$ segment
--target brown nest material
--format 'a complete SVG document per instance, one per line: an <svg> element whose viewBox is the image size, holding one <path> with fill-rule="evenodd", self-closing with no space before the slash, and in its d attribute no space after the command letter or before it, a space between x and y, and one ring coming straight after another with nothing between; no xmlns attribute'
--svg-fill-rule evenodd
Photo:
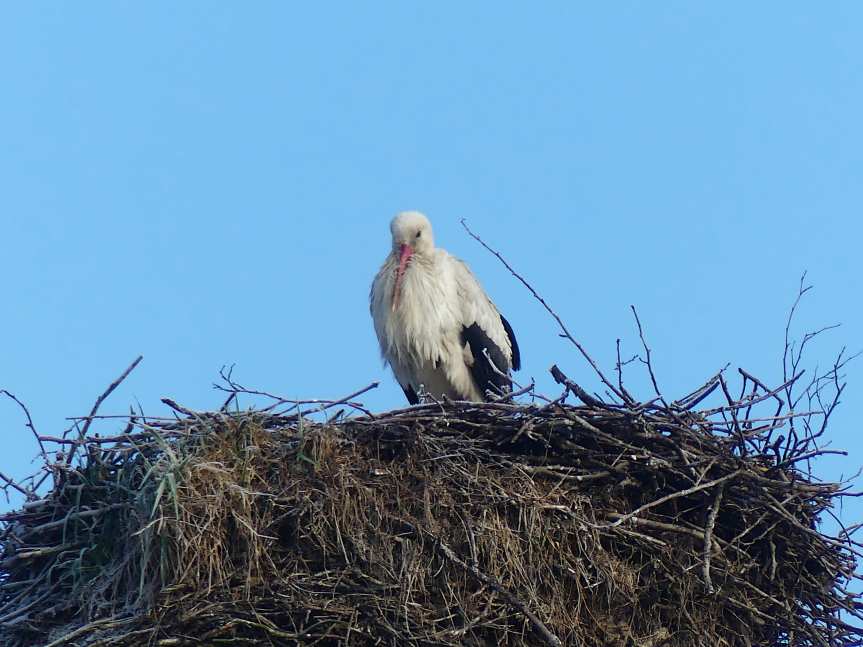
<svg viewBox="0 0 863 647"><path fill-rule="evenodd" d="M197 413L166 401L183 415L171 419L130 417L123 432L109 438L86 433L92 414L78 438L39 438L63 444L65 453L46 465L55 478L51 492L4 516L4 551L0 574L0 642L4 645L490 645L673 646L858 645L863 634L851 624L861 617L857 598L846 590L855 576L857 545L847 532L833 538L818 529L819 520L846 492L842 485L816 481L805 466L820 451L809 441L786 442L774 433L794 416L756 417L754 410L780 392L760 389L718 408L696 412L695 406L725 382L720 375L689 397L674 403L606 404L588 395L557 370L554 377L589 403L582 407L556 401L425 404L383 414L315 421L275 410Z"/></svg>

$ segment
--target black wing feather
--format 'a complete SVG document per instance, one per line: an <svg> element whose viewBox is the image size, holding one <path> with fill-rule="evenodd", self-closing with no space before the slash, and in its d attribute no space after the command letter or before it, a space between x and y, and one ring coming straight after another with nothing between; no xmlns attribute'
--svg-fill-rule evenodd
<svg viewBox="0 0 863 647"><path fill-rule="evenodd" d="M521 365L520 352L518 344L515 337L514 331L508 321L501 314L500 318L506 333L511 343L512 359L512 369L516 371L521 369Z"/></svg>
<svg viewBox="0 0 863 647"><path fill-rule="evenodd" d="M474 361L470 369L472 376L484 398L487 390L498 391L511 390L511 380L494 371L482 351L486 348L490 358L499 371L504 372L508 365L507 360L503 352L475 322L467 327L463 327L461 335L462 344L469 344Z"/></svg>
<svg viewBox="0 0 863 647"><path fill-rule="evenodd" d="M407 387L402 387L406 397L411 405L419 404L419 398L412 386L413 385L408 384Z"/></svg>

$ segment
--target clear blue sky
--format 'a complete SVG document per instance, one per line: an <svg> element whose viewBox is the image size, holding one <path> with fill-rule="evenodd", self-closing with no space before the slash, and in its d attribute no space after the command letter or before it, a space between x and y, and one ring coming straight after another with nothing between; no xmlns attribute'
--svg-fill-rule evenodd
<svg viewBox="0 0 863 647"><path fill-rule="evenodd" d="M546 371L553 362L592 389L598 382L539 306L458 224L463 217L535 284L609 372L618 336L629 353L639 350L628 304L637 304L654 351L658 376L670 398L687 392L728 361L778 383L784 320L804 268L817 289L803 306L797 331L842 321L814 347L810 362L825 365L841 346L863 347L861 211L863 200L863 3L593 3L314 3L115 2L94 3L5 3L0 11L0 265L4 305L0 328L0 384L27 402L42 433L62 432L66 416L86 414L98 394L139 352L146 359L101 410L120 414L137 400L149 414L165 413L161 395L202 410L222 403L211 387L221 365L235 363L238 380L288 396L337 397L381 379L365 402L377 410L403 404L402 395L381 365L367 309L368 285L388 249L388 220L398 209L421 209L430 214L439 244L468 260L517 331L525 361L521 379L535 377L542 390L557 393ZM858 417L851 412L863 391L863 371L858 363L847 370L850 384L830 434L852 456L818 463L821 475L833 479L863 463ZM20 477L34 469L35 447L14 404L1 401L2 471ZM630 378L646 398L647 384Z"/></svg>

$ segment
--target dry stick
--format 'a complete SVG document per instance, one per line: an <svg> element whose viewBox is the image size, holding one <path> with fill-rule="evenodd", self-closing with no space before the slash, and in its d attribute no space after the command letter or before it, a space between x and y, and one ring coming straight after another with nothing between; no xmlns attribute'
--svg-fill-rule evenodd
<svg viewBox="0 0 863 647"><path fill-rule="evenodd" d="M312 399L296 399L288 398L264 391L244 387L232 379L233 366L227 372L224 366L220 371L220 376L228 386L223 386L219 384L213 384L213 388L230 394L220 410L225 410L234 398L241 394L265 397L275 401L271 404L259 410L263 412L269 412L284 404L294 405L280 415L286 415L288 410L299 409L301 405L314 404L326 405L325 407L306 411L300 415L319 412L337 405L344 404L370 415L368 411L363 407L362 403L353 402L349 400L376 387L380 384L375 382L352 394L336 400Z"/></svg>
<svg viewBox="0 0 863 647"><path fill-rule="evenodd" d="M814 450L798 456L786 459L774 466L774 469L779 469L803 460L807 460L820 455L830 454L847 456L849 452L843 450L820 449L822 450Z"/></svg>
<svg viewBox="0 0 863 647"><path fill-rule="evenodd" d="M33 498L33 493L29 491L25 488L6 475L2 472L0 472L0 479L4 480L8 484L1 487L11 487L23 494L27 499Z"/></svg>
<svg viewBox="0 0 863 647"><path fill-rule="evenodd" d="M709 379L706 383L694 391L680 399L671 403L671 406L680 408L684 410L690 410L702 401L711 395L715 389L719 386L719 379L728 366L728 364L715 375Z"/></svg>
<svg viewBox="0 0 863 647"><path fill-rule="evenodd" d="M114 380L98 398L86 419L79 433L79 439L85 439L90 426L98 410L102 403L119 385L143 359L143 355L139 355L123 372L118 378ZM66 459L66 465L70 464L75 453L74 448L68 452Z"/></svg>
<svg viewBox="0 0 863 647"><path fill-rule="evenodd" d="M230 394L219 410L221 412L227 412L230 404L235 400L237 396L237 392L236 391L230 392Z"/></svg>
<svg viewBox="0 0 863 647"><path fill-rule="evenodd" d="M264 409L266 411L268 408L278 406L284 403L295 404L303 401L298 401L267 392L254 389L249 389L231 380L229 376L220 371L220 376L227 382L228 388L214 382L213 388L217 390L229 393L233 396L242 393L242 394L260 396L275 400L275 403L269 407Z"/></svg>
<svg viewBox="0 0 863 647"><path fill-rule="evenodd" d="M582 387L568 378L559 368L556 364L551 367L550 372L557 383L563 385L572 392L587 406L601 408L606 408L606 405L586 392Z"/></svg>
<svg viewBox="0 0 863 647"><path fill-rule="evenodd" d="M806 270L801 276L797 295L787 317L785 329L785 342L782 361L783 365L783 375L787 377L788 372L795 372L801 361L803 353L807 343L825 331L838 327L841 324L836 324L825 326L818 330L805 333L797 350L796 357L794 350L794 342L789 340L790 334L790 328L797 308L803 297L813 286L805 286ZM790 422L788 436L783 453L783 459L792 454L799 440L793 418ZM785 396L788 408L793 410L796 405L792 392L794 386L790 384L785 387ZM808 426L804 421L805 428L804 441L808 443L814 439Z"/></svg>
<svg viewBox="0 0 863 647"><path fill-rule="evenodd" d="M68 416L63 419L75 422L84 421L88 419L97 420L124 420L143 418L140 414L135 413L133 408L130 414L107 414L88 416ZM176 416L158 416L148 415L145 420L154 421L176 422ZM44 440L49 441L53 440L52 437L42 435L40 437Z"/></svg>
<svg viewBox="0 0 863 647"><path fill-rule="evenodd" d="M710 574L710 563L712 547L712 538L715 524L724 491L724 485L717 490L711 509L710 509L708 516L704 536L703 565L703 575L707 590L711 596L715 591Z"/></svg>
<svg viewBox="0 0 863 647"><path fill-rule="evenodd" d="M125 379L143 359L143 355L139 355L123 372L118 378L111 383L108 387L97 399L88 417L85 422L81 432L81 436L85 437L93 419L102 403Z"/></svg>
<svg viewBox="0 0 863 647"><path fill-rule="evenodd" d="M200 414L181 405L176 402L170 398L164 397L159 400L175 411L191 418L199 419L200 421L201 416Z"/></svg>
<svg viewBox="0 0 863 647"><path fill-rule="evenodd" d="M523 388L511 375L501 370L490 356L489 351L487 347L483 347L482 352L483 355L494 373L518 387L519 389Z"/></svg>
<svg viewBox="0 0 863 647"><path fill-rule="evenodd" d="M766 393L771 394L776 399L780 406L780 412L782 406L784 406L783 400L778 396L776 391L771 393L771 389L768 387L760 380L742 368L737 368L740 375L756 384L759 387ZM780 415L778 411L776 415Z"/></svg>
<svg viewBox="0 0 863 647"><path fill-rule="evenodd" d="M635 318L639 334L640 339L646 355L644 362L647 366L649 375L651 379L654 390L657 396L665 407L668 408L668 404L666 402L659 389L657 381L653 369L651 358L651 351L644 336L641 322L636 309L634 305L629 305Z"/></svg>
<svg viewBox="0 0 863 647"><path fill-rule="evenodd" d="M559 325L564 337L574 344L582 355L586 359L605 385L619 398L624 402L630 405L634 405L635 401L622 392L609 381L592 358L581 344L572 336L559 316L524 278L514 270L501 254L488 245L468 227L465 219L461 219L461 223L468 234L483 246L487 250L498 258L514 277L520 281L543 306Z"/></svg>
<svg viewBox="0 0 863 647"><path fill-rule="evenodd" d="M783 379L788 380L788 353L791 348L790 333L790 328L797 308L802 298L813 286L811 285L804 287L805 280L807 273L806 269L801 276L797 295L786 320L785 333L785 343L783 355ZM793 350L792 352L792 361L793 359ZM791 404L789 399L789 407Z"/></svg>
<svg viewBox="0 0 863 647"><path fill-rule="evenodd" d="M546 644L555 647L562 647L562 643L558 637L552 633L544 623L518 598L497 581L463 560L446 544L440 539L428 531L422 531L449 560L471 574L487 586L498 593L512 606L522 613L530 622ZM403 525L411 529L413 534L419 536L421 531L406 521L400 520Z"/></svg>
<svg viewBox="0 0 863 647"><path fill-rule="evenodd" d="M25 613L43 601L51 597L54 593L58 585L54 585L50 590L29 602L23 606L19 607L0 617L0 624L4 624L15 618Z"/></svg>
<svg viewBox="0 0 863 647"><path fill-rule="evenodd" d="M646 528L658 530L666 532L673 532L683 534L703 542L705 539L705 532L693 528L656 521L651 519L636 518L631 519L631 524ZM741 556L746 557L748 556L743 549L739 548L731 543L715 537L712 537L711 551L719 557L723 556L722 548L726 548L732 550ZM611 512L613 513L607 513L606 518L613 520L619 519L623 514Z"/></svg>
<svg viewBox="0 0 863 647"><path fill-rule="evenodd" d="M0 394L6 395L8 397L18 404L18 405L23 411L27 419L27 426L31 431L35 437L39 446L42 459L47 462L47 456L45 448L41 439L34 425L32 418L28 409L15 395L4 389L5 390L0 390Z"/></svg>
<svg viewBox="0 0 863 647"><path fill-rule="evenodd" d="M150 438L156 433L165 436L173 436L186 435L183 431L172 429L167 429L161 426L157 428L152 426L140 426L145 431L134 433L124 433L112 436L104 436L85 439L71 439L53 436L42 436L44 441L60 445L72 445L76 446L85 445L96 445L127 442L137 440ZM165 422L176 423L176 418L165 419ZM146 423L139 423L135 423L139 426Z"/></svg>
<svg viewBox="0 0 863 647"><path fill-rule="evenodd" d="M531 383L515 391L511 391L497 398L494 402L503 403L510 401L519 396L526 394L536 395L532 393L535 388L535 382L531 379Z"/></svg>
<svg viewBox="0 0 863 647"><path fill-rule="evenodd" d="M747 452L746 447L746 438L739 423L737 412L733 405L734 404L723 375L720 372L719 377L719 382L730 408L730 413L732 417L733 427L739 439L739 449L742 456L746 456Z"/></svg>
<svg viewBox="0 0 863 647"><path fill-rule="evenodd" d="M738 410L745 408L750 408L754 405L775 396L777 392L791 385L799 379L805 372L804 370L798 373L781 385L767 393L758 396L750 395L748 399L741 399L733 404L721 407L716 407L701 411L702 415L708 416L725 411Z"/></svg>
<svg viewBox="0 0 863 647"><path fill-rule="evenodd" d="M546 402L551 402L551 400L545 396L534 392L535 384L532 378L530 385L525 387L520 384L509 375L500 370L495 364L488 352L488 348L483 348L483 354L493 371L498 375L509 381L519 389L515 391L505 391L501 393L493 393L490 388L487 392L492 392L495 397L489 401L496 403L506 403L523 394L530 393L534 398L542 400Z"/></svg>
<svg viewBox="0 0 863 647"><path fill-rule="evenodd" d="M744 379L744 383L748 380L753 382L757 388L761 388L765 393L769 393L770 389L761 381L751 374L739 367L738 372ZM774 391L773 396L777 400L778 404L774 417L779 416L783 408L784 404L783 400ZM745 414L745 420L749 422L754 403L750 403ZM770 429L765 440L765 444L769 444L773 433L774 429ZM789 411L793 411L793 405L789 400L788 407ZM793 388L793 383L788 388ZM754 387L753 394L757 391ZM792 427L793 429L793 420Z"/></svg>
<svg viewBox="0 0 863 647"><path fill-rule="evenodd" d="M644 505L622 516L614 522L610 524L595 525L589 524L596 529L607 529L616 527L622 524L622 523L646 510L674 499L690 495L699 491L711 488L741 474L745 470L739 469L724 476L703 484L667 495Z"/></svg>
<svg viewBox="0 0 863 647"><path fill-rule="evenodd" d="M22 537L25 538L34 537L41 533L58 528L64 527L69 522L84 519L100 515L115 510L127 508L126 504L120 503L114 503L105 507L86 510L78 512L71 511L62 519L45 523L40 525L29 528Z"/></svg>
<svg viewBox="0 0 863 647"><path fill-rule="evenodd" d="M621 361L620 348L620 337L616 341L616 356L617 354L616 370L618 374L618 385L621 392L631 398L632 397L623 385L623 366L633 361L638 357L635 354L631 359L624 362Z"/></svg>
<svg viewBox="0 0 863 647"><path fill-rule="evenodd" d="M128 624L136 621L137 619L133 617L124 617L119 614L114 616L94 621L76 629L57 639L44 646L47 647L59 647L64 644L70 644L70 641L93 631L103 626L111 627L123 624Z"/></svg>
<svg viewBox="0 0 863 647"><path fill-rule="evenodd" d="M816 392L816 398L822 410L821 412L823 416L819 431L809 434L808 442L813 442L825 432L828 421L837 405L838 406L840 397L847 383L843 383L840 387L838 371L842 369L844 365L860 356L863 352L860 351L842 360L842 356L845 351L844 346L834 364L833 368L822 376L828 382L832 381L834 386L835 392L832 402L828 407L825 407L822 401L820 393L823 386L817 387ZM832 373L832 380L830 377Z"/></svg>
<svg viewBox="0 0 863 647"><path fill-rule="evenodd" d="M313 409L299 412L288 417L287 419L296 419L314 413L318 413L341 404L347 404L364 412L370 419L374 420L376 416L356 403L349 402L354 398L378 387L380 382L375 381L365 387L354 392L344 397L334 401L320 401L327 402L323 406Z"/></svg>

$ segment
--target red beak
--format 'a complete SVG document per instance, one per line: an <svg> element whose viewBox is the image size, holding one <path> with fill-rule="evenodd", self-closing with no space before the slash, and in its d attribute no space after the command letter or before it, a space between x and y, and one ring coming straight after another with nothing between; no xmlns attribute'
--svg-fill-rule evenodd
<svg viewBox="0 0 863 647"><path fill-rule="evenodd" d="M398 305L404 273L410 258L414 252L411 246L407 244L402 244L400 248L399 266L398 266L396 278L396 282L393 295L392 309L394 312Z"/></svg>

